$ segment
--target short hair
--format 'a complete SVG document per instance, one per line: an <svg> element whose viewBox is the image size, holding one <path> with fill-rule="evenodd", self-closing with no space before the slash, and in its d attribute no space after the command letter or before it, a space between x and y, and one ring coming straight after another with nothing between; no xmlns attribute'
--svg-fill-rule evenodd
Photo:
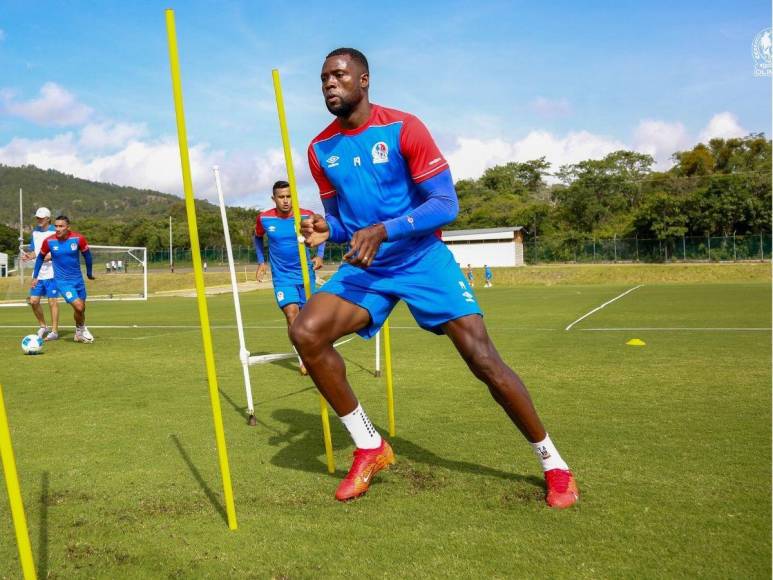
<svg viewBox="0 0 773 580"><path fill-rule="evenodd" d="M273 184L272 189L272 196L275 194L278 189L285 189L290 187L289 183L286 181L282 180L278 180Z"/></svg>
<svg viewBox="0 0 773 580"><path fill-rule="evenodd" d="M60 215L55 218L55 221L59 221L61 220L67 222L68 225L70 222L69 218L65 215Z"/></svg>
<svg viewBox="0 0 773 580"><path fill-rule="evenodd" d="M358 62L363 67L365 71L369 73L369 67L367 59L362 52L356 49L347 47L342 47L332 51L327 55L326 59L335 56L342 56L347 55L354 61Z"/></svg>

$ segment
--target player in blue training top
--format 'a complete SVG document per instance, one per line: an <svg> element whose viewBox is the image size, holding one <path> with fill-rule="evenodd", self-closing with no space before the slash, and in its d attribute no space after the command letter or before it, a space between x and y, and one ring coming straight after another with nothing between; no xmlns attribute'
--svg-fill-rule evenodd
<svg viewBox="0 0 773 580"><path fill-rule="evenodd" d="M292 199L289 182L279 180L272 186L272 199L276 206L257 215L254 236L254 242L258 264L256 279L261 281L266 271L267 265L263 251L263 238L268 237L269 260L271 265L272 280L276 302L284 314L289 328L306 302L298 244L298 240L292 208ZM324 244L320 244L313 259L307 249L307 260L311 290L315 291L315 271L321 268L323 263ZM310 210L300 209L301 217L308 217L314 214ZM301 374L307 375L305 367L299 358Z"/></svg>
<svg viewBox="0 0 773 580"><path fill-rule="evenodd" d="M485 286L483 287L492 287L492 283L493 275L491 270L489 266L486 264L485 266L484 264Z"/></svg>
<svg viewBox="0 0 773 580"><path fill-rule="evenodd" d="M39 273L37 284L29 290L29 303L39 324L38 336L48 341L59 339L58 330L59 317L58 300L58 291L55 284L53 267L50 256L44 256L44 261ZM35 214L37 224L32 232L32 238L27 250L23 256L23 260L27 261L35 259L40 252L44 240L55 233L55 228L51 222L51 211L45 207L39 207ZM46 325L44 312L40 302L43 296L47 297L51 315L52 324L50 328Z"/></svg>
<svg viewBox="0 0 773 580"><path fill-rule="evenodd" d="M542 465L547 485L546 502L553 508L571 507L580 497L574 477L549 438L521 379L502 360L487 333L477 301L452 255L439 238L438 228L455 220L459 204L448 165L424 125L415 116L369 103L369 69L364 54L348 47L331 51L322 66L321 81L326 107L337 118L310 143L308 154L311 171L319 187L327 216L315 215L301 224L308 245L315 246L324 241L349 242L350 247L338 272L314 295L292 325L290 335L317 386L344 423L356 446L352 467L336 491L336 499L349 500L366 492L374 474L395 461L392 449L371 424L348 383L343 359L331 345L340 337L355 332L367 338L374 335L398 301L403 299L421 328L448 336L475 376L488 385L492 395L531 444Z"/></svg>
<svg viewBox="0 0 773 580"><path fill-rule="evenodd" d="M95 279L92 273L92 257L85 237L80 234L69 229L69 217L60 214L55 220L55 234L45 239L36 260L31 287L35 287L38 281L38 276L43 265L45 256L50 253L52 262L56 273L55 278L58 292L73 309L76 328L74 339L77 342L90 343L94 342L94 338L85 325L85 314L87 293L80 267L80 255L83 254L87 276L90 281Z"/></svg>

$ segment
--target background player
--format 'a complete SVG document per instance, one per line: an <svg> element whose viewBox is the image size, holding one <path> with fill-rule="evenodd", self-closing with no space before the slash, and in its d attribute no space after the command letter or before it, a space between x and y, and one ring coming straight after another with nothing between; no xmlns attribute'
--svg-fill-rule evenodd
<svg viewBox="0 0 773 580"><path fill-rule="evenodd" d="M468 265L466 270L466 274L470 287L474 287L474 275L473 270L470 263Z"/></svg>
<svg viewBox="0 0 773 580"><path fill-rule="evenodd" d="M328 54L321 71L322 90L327 108L337 118L311 142L308 153L311 172L317 182L327 216L315 215L303 221L302 232L312 247L328 239L338 242L349 241L350 247L338 272L313 296L292 325L290 335L317 386L344 423L356 445L352 467L336 491L336 499L349 500L366 492L374 474L395 461L392 449L372 425L348 384L344 361L332 346L335 340L354 331L368 338L375 334L400 298L405 301L420 327L449 337L475 376L485 383L493 396L530 443L542 465L547 485L546 502L553 508L571 507L580 497L574 478L544 429L522 380L502 361L488 334L476 301L452 255L439 238L437 228L453 221L458 211L458 201L448 165L424 125L412 115L368 103L369 73L367 61L360 51L344 47Z"/></svg>
<svg viewBox="0 0 773 580"><path fill-rule="evenodd" d="M492 283L493 275L491 269L488 265L484 265L485 284L484 287L492 287Z"/></svg>
<svg viewBox="0 0 773 580"><path fill-rule="evenodd" d="M58 293L54 277L54 271L50 255L44 257L44 261L39 273L37 284L29 290L29 303L39 324L38 336L48 341L59 339L58 328L59 319L58 298ZM39 207L35 214L37 224L32 232L32 239L27 251L24 255L24 261L33 260L40 252L44 240L55 233L55 228L51 223L51 211L45 207ZM43 296L47 297L52 321L51 328L47 327L43 310L40 301Z"/></svg>
<svg viewBox="0 0 773 580"><path fill-rule="evenodd" d="M73 309L76 328L74 339L77 342L92 343L94 338L85 325L85 314L87 293L80 267L80 254L83 254L87 276L91 280L95 279L92 273L92 257L85 237L80 234L69 229L69 217L60 214L55 221L55 234L45 239L36 260L31 287L35 287L38 281L38 276L44 262L45 255L50 253L56 275L56 284L58 292Z"/></svg>
<svg viewBox="0 0 773 580"><path fill-rule="evenodd" d="M267 264L263 251L263 238L268 237L269 254L275 298L279 307L283 311L289 328L306 302L300 258L298 250L298 241L292 209L292 201L289 183L285 181L277 181L272 188L272 199L276 206L260 213L256 219L254 241L258 264L256 280L260 282L266 274ZM315 271L321 268L323 264L324 243L316 249L316 254L312 259L307 249L307 260L312 293L315 289ZM300 209L301 216L306 218L314 214L310 210ZM307 374L305 367L299 358L301 374Z"/></svg>

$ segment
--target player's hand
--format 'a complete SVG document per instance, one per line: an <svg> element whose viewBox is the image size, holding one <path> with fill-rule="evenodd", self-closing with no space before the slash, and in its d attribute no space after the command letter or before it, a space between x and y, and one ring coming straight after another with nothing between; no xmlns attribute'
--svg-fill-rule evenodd
<svg viewBox="0 0 773 580"><path fill-rule="evenodd" d="M37 278L33 278L30 283L30 286L28 286L32 289L34 289L37 284L38 280Z"/></svg>
<svg viewBox="0 0 773 580"><path fill-rule="evenodd" d="M312 261L313 269L315 271L321 269L323 265L323 259L319 256L314 256L311 261Z"/></svg>
<svg viewBox="0 0 773 580"><path fill-rule="evenodd" d="M387 239L387 235L385 227L382 222L359 230L355 232L350 242L350 250L343 256L343 260L354 266L365 268L371 265L375 257L382 242Z"/></svg>
<svg viewBox="0 0 773 580"><path fill-rule="evenodd" d="M314 213L310 218L305 219L301 221L300 232L304 239L304 243L310 247L316 247L323 243L330 237L330 231L328 225L323 216Z"/></svg>
<svg viewBox="0 0 773 580"><path fill-rule="evenodd" d="M35 256L34 252L23 252L22 257L22 261L26 262L31 260L36 257Z"/></svg>
<svg viewBox="0 0 773 580"><path fill-rule="evenodd" d="M262 282L265 275L266 275L267 269L267 263L265 262L263 263L258 265L256 272L256 281L258 282Z"/></svg>

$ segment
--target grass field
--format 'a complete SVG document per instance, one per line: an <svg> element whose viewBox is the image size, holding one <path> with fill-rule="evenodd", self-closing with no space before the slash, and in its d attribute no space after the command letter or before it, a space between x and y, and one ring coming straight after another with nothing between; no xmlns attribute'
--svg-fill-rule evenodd
<svg viewBox="0 0 773 580"><path fill-rule="evenodd" d="M293 360L251 368L259 426L247 427L232 303L228 295L209 297L239 529L231 533L226 526L195 304L191 298L154 298L146 303L95 303L89 307L89 325L98 340L92 345L73 344L71 327L39 357L23 357L17 343L31 329L32 313L20 308L0 310L0 368L39 577L213 577L300 578L342 576L390 577L771 578L771 315L769 282L733 283L647 284L565 331L567 324L634 285L627 282L477 289L489 329L503 355L525 379L548 429L577 474L582 496L577 508L555 513L544 506L541 474L531 451L482 386L466 370L447 340L419 330L402 305L392 317L397 429L393 443L399 463L378 477L368 496L348 504L335 503L332 492L348 467L352 447L340 423L332 418L337 474L326 474L316 391L309 379L299 376ZM242 295L248 345L253 352L287 352L285 325L269 291ZM353 384L376 426L386 431L384 380L373 378L373 344L357 339L342 347ZM0 496L0 578L20 576L4 486ZM634 337L646 341L645 348L624 345Z"/></svg>

